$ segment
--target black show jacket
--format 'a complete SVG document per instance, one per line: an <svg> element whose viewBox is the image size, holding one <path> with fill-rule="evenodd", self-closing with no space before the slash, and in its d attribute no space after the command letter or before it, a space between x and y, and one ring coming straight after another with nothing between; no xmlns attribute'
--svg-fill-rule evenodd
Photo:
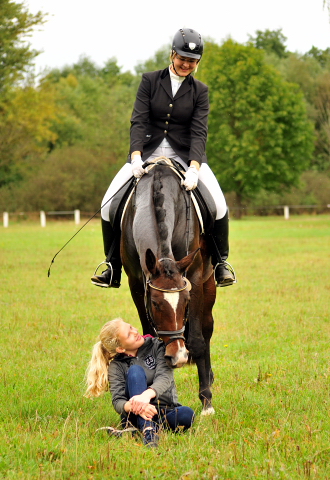
<svg viewBox="0 0 330 480"><path fill-rule="evenodd" d="M189 75L183 82L173 99L169 68L166 69L143 74L137 93L131 118L130 143L130 150L127 162L130 162L130 154L134 151L140 151L144 160L148 158L156 149L165 137L177 155L188 164L192 159L200 163L206 163L205 147L207 135L207 122L209 109L208 92L208 87Z"/></svg>

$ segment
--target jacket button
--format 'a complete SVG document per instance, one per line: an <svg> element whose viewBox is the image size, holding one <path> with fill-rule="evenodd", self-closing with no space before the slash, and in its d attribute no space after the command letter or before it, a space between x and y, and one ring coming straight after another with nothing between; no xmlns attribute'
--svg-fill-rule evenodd
<svg viewBox="0 0 330 480"><path fill-rule="evenodd" d="M169 122L167 121L165 123L167 126Z"/></svg>
<svg viewBox="0 0 330 480"><path fill-rule="evenodd" d="M167 117L170 117L170 114L168 112Z"/></svg>
<svg viewBox="0 0 330 480"><path fill-rule="evenodd" d="M167 130L164 130L164 133L167 134Z"/></svg>
<svg viewBox="0 0 330 480"><path fill-rule="evenodd" d="M172 108L174 106L172 104L168 104L170 105L168 106Z"/></svg>

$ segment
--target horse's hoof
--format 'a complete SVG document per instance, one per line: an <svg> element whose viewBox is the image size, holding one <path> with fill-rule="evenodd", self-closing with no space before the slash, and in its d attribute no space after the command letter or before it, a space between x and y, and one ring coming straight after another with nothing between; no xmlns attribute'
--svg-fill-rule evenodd
<svg viewBox="0 0 330 480"><path fill-rule="evenodd" d="M204 416L211 415L215 414L215 411L213 407L211 406L209 407L208 407L202 410L201 415Z"/></svg>

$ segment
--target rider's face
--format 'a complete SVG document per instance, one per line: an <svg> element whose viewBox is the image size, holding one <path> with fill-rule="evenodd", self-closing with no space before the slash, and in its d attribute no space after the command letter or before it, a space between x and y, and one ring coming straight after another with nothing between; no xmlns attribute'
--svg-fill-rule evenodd
<svg viewBox="0 0 330 480"><path fill-rule="evenodd" d="M193 71L196 66L198 62L197 60L187 57L183 57L177 54L175 54L173 60L173 62L175 70L173 73L177 72L178 75L183 76L187 76Z"/></svg>

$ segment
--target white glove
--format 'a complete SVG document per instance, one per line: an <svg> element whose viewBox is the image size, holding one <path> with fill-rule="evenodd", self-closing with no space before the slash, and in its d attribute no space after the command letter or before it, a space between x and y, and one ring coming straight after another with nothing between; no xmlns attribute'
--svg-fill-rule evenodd
<svg viewBox="0 0 330 480"><path fill-rule="evenodd" d="M135 178L140 178L146 171L142 168L143 162L141 156L142 155L134 155L132 160L131 162L132 168L132 172Z"/></svg>
<svg viewBox="0 0 330 480"><path fill-rule="evenodd" d="M181 179L181 185L185 185L186 190L192 190L196 188L197 187L198 179L198 171L196 167L191 165L185 173L185 180Z"/></svg>

